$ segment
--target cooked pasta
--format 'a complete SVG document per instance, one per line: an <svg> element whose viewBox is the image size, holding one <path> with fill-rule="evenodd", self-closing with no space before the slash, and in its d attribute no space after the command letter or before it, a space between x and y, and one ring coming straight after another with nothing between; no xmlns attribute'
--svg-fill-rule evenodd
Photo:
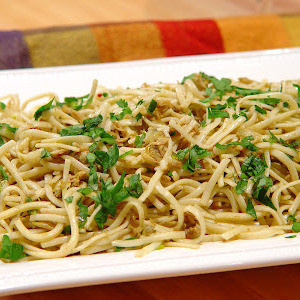
<svg viewBox="0 0 300 300"><path fill-rule="evenodd" d="M0 257L6 262L10 261L65 257L70 255L132 250L137 249L136 256L142 256L154 250L169 247L197 248L207 242L241 239L260 239L299 231L300 209L299 151L300 139L300 88L295 81L283 81L279 83L259 82L244 78L233 81L226 78L219 79L202 73L186 76L181 83L161 83L153 85L145 84L138 88L124 88L108 89L94 82L90 93L82 97L67 97L60 101L54 93L39 95L21 103L17 95L8 95L0 99L1 116L0 131L0 170L2 178L0 200L0 239L2 243ZM44 99L44 106L37 106L34 101Z"/></svg>

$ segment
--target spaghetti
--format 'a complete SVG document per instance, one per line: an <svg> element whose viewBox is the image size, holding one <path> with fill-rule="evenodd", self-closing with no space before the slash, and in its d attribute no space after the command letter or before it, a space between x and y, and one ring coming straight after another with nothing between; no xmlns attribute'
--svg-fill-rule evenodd
<svg viewBox="0 0 300 300"><path fill-rule="evenodd" d="M0 149L0 171L2 175L0 201L0 238L2 245L0 256L4 261L26 260L62 257L75 254L87 254L138 249L137 256L143 256L151 251L165 247L180 247L197 248L204 242L265 238L299 231L300 205L299 153L298 149L300 134L300 88L295 81L283 81L279 83L259 82L243 78L233 82L226 78L219 79L202 73L186 76L181 83L171 84L144 85L139 88L127 88L107 89L94 83L90 93L82 97L69 97L60 102L55 94L49 93L32 98L21 104L17 95L8 95L1 98ZM27 107L40 98L49 98L48 103L34 110Z"/></svg>

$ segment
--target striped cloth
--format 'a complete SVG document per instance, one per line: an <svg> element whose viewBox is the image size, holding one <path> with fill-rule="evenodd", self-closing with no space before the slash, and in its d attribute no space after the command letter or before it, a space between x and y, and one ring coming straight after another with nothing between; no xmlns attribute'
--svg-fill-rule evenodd
<svg viewBox="0 0 300 300"><path fill-rule="evenodd" d="M184 21L159 21L111 24L103 24L75 27L51 28L39 30L21 31L0 31L0 69L6 69L68 65L134 60L152 58L242 51L279 48L300 46L300 15L294 16L288 16L267 15L263 16L238 17L215 19Z"/></svg>

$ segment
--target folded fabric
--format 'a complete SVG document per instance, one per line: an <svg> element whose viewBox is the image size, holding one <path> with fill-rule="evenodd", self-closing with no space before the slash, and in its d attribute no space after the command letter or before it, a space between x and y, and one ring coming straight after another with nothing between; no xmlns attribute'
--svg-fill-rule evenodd
<svg viewBox="0 0 300 300"><path fill-rule="evenodd" d="M97 63L164 57L241 51L293 47L300 45L300 15L290 16L264 15L266 16L235 17L218 19L183 21L159 21L113 24L103 24L75 27L48 28L39 30L19 31L0 31L0 69L7 69Z"/></svg>

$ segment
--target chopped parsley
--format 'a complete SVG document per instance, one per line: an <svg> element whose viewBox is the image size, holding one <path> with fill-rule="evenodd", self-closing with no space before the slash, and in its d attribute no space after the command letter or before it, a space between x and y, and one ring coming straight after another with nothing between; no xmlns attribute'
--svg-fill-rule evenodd
<svg viewBox="0 0 300 300"><path fill-rule="evenodd" d="M14 262L26 257L26 255L23 251L23 246L19 244L12 242L11 241L8 235L3 235L2 241L1 243L0 258L6 259L11 261Z"/></svg>
<svg viewBox="0 0 300 300"><path fill-rule="evenodd" d="M79 97L65 97L64 100L64 104L65 104L73 109L78 111L79 110L84 107L88 105L90 103L89 101L88 103L89 99L86 104L84 106L84 100L88 98L89 96L89 94Z"/></svg>
<svg viewBox="0 0 300 300"><path fill-rule="evenodd" d="M141 147L146 136L146 134L144 131L140 136L136 136L134 143L137 148L140 148Z"/></svg>
<svg viewBox="0 0 300 300"><path fill-rule="evenodd" d="M167 176L171 177L172 179L173 175L172 172L170 170L167 172Z"/></svg>
<svg viewBox="0 0 300 300"><path fill-rule="evenodd" d="M106 132L103 128L97 126L102 122L103 117L99 114L98 116L84 120L82 124L78 124L71 126L69 126L61 130L59 133L62 137L63 136L86 135L97 141L101 141L108 144L111 144L115 142L115 138ZM93 145L92 148L96 149L97 145Z"/></svg>
<svg viewBox="0 0 300 300"><path fill-rule="evenodd" d="M62 136L66 136L83 135L85 132L85 126L82 124L77 124L75 125L66 127L66 128L63 129L58 133Z"/></svg>
<svg viewBox="0 0 300 300"><path fill-rule="evenodd" d="M299 108L300 104L300 86L296 84L293 84L293 86L297 88L297 100L296 98L298 105Z"/></svg>
<svg viewBox="0 0 300 300"><path fill-rule="evenodd" d="M241 110L239 114L233 114L232 116L235 121L238 117L240 117L241 116L247 119L245 120L248 120L246 113L247 109L242 109L244 110Z"/></svg>
<svg viewBox="0 0 300 300"><path fill-rule="evenodd" d="M8 180L9 178L7 174L2 166L0 166L0 173L1 175L3 180Z"/></svg>
<svg viewBox="0 0 300 300"><path fill-rule="evenodd" d="M57 106L53 104L55 98L54 97L51 101L46 104L42 106L34 113L34 117L37 122L41 116L42 116L43 112L47 111Z"/></svg>
<svg viewBox="0 0 300 300"><path fill-rule="evenodd" d="M94 164L96 160L96 155L92 153L88 153L86 158L89 164L90 172L89 170L88 186L93 190L98 190L98 179L97 170L95 164Z"/></svg>
<svg viewBox="0 0 300 300"><path fill-rule="evenodd" d="M13 133L15 133L17 130L17 128L13 127L12 128L9 124L5 123L0 123L0 128L4 127L5 128L9 131Z"/></svg>
<svg viewBox="0 0 300 300"><path fill-rule="evenodd" d="M43 149L41 153L41 159L46 158L51 156L51 151L50 153L47 149Z"/></svg>
<svg viewBox="0 0 300 300"><path fill-rule="evenodd" d="M236 186L237 193L243 193L246 187L245 184L246 179L250 179L253 181L254 185L252 196L254 199L270 207L275 210L276 210L275 206L267 195L268 190L273 184L272 179L264 175L265 168L267 167L265 160L259 157L255 157L253 154L245 160L241 167L242 172L241 179L242 183L238 183L237 188Z"/></svg>
<svg viewBox="0 0 300 300"><path fill-rule="evenodd" d="M297 145L300 144L300 141L299 140L294 142L295 143L290 144L285 141L281 138L278 139L270 130L268 130L271 136L270 136L268 140L267 139L263 139L263 141L272 143L276 142L286 147L288 147L294 150L295 150L295 146L299 146Z"/></svg>
<svg viewBox="0 0 300 300"><path fill-rule="evenodd" d="M123 154L119 156L119 159L121 159L127 156L128 155L132 154L133 152L133 150L130 150L128 151Z"/></svg>
<svg viewBox="0 0 300 300"><path fill-rule="evenodd" d="M206 95L210 96L202 100L199 102L206 103L210 102L213 98L218 97L219 97L221 100L225 93L232 90L231 84L231 80L227 78L221 78L219 81L216 77L210 76L206 75L208 74L202 73L200 72L199 74L204 78L210 81L213 85L216 90L217 91L212 93L212 89L211 88L207 88L205 91L205 95Z"/></svg>
<svg viewBox="0 0 300 300"><path fill-rule="evenodd" d="M237 182L236 191L237 194L241 194L245 192L248 182L246 181L248 180L242 179Z"/></svg>
<svg viewBox="0 0 300 300"><path fill-rule="evenodd" d="M85 188L78 189L77 192L78 192L85 196L91 193L92 193L93 189L89 187L85 187Z"/></svg>
<svg viewBox="0 0 300 300"><path fill-rule="evenodd" d="M293 222L292 229L293 231L298 233L300 230L300 222L297 222L295 215L295 213L293 214L288 216L287 219L287 220L291 220Z"/></svg>
<svg viewBox="0 0 300 300"><path fill-rule="evenodd" d="M2 137L0 135L0 147L4 145L5 143Z"/></svg>
<svg viewBox="0 0 300 300"><path fill-rule="evenodd" d="M225 93L225 92L233 90L232 89L231 85L232 81L228 78L221 78L219 81L216 77L210 76L204 73L200 73L203 78L207 79L212 83L216 90L216 91L215 95L220 97L221 100L222 98Z"/></svg>
<svg viewBox="0 0 300 300"><path fill-rule="evenodd" d="M140 99L136 105L136 108L141 105L145 102L142 98L141 101Z"/></svg>
<svg viewBox="0 0 300 300"><path fill-rule="evenodd" d="M85 224L87 220L88 214L88 206L84 205L81 201L80 199L77 203L77 204L79 208L79 217L78 215L79 222L78 224L79 228L82 228Z"/></svg>
<svg viewBox="0 0 300 300"><path fill-rule="evenodd" d="M283 107L288 108L290 107L288 102L283 102Z"/></svg>
<svg viewBox="0 0 300 300"><path fill-rule="evenodd" d="M257 147L249 141L253 140L255 139L251 136L249 136L242 138L243 139L239 142L231 142L227 144L222 145L218 143L215 146L219 149L225 149L230 146L235 145L240 145L252 151L258 151L258 147Z"/></svg>
<svg viewBox="0 0 300 300"><path fill-rule="evenodd" d="M295 235L291 235L289 236L284 237L286 238L295 238L297 236Z"/></svg>
<svg viewBox="0 0 300 300"><path fill-rule="evenodd" d="M147 112L151 114L152 116L153 114L153 113L155 110L157 106L157 102L156 101L152 99L147 109Z"/></svg>
<svg viewBox="0 0 300 300"><path fill-rule="evenodd" d="M132 112L132 111L128 105L128 104L125 100L121 99L116 102L119 107L122 108L122 112L121 113L117 115L114 113L110 113L110 119L113 121L117 121L121 120L126 116L124 115L131 114Z"/></svg>
<svg viewBox="0 0 300 300"><path fill-rule="evenodd" d="M184 161L183 168L183 169L188 171L192 173L198 168L198 169L203 167L198 163L198 160L208 156L212 155L210 151L200 148L197 144L190 149L186 148L182 150L179 150L175 156L175 158L176 158L182 161L184 160L187 154L188 154L188 158Z"/></svg>
<svg viewBox="0 0 300 300"><path fill-rule="evenodd" d="M254 89L250 89L238 87L236 86L232 86L233 89L236 94L239 95L243 96L254 95L261 94L269 92L270 91L263 91Z"/></svg>
<svg viewBox="0 0 300 300"><path fill-rule="evenodd" d="M247 203L246 212L250 215L256 220L257 219L257 215L252 202L251 199L248 199Z"/></svg>
<svg viewBox="0 0 300 300"><path fill-rule="evenodd" d="M237 102L237 100L235 98L231 97L230 97L226 100L227 102L228 107L236 108Z"/></svg>
<svg viewBox="0 0 300 300"><path fill-rule="evenodd" d="M260 112L258 113L266 115L267 112L265 112L267 111L262 108L256 105L255 106L255 111Z"/></svg>
<svg viewBox="0 0 300 300"><path fill-rule="evenodd" d="M72 226L68 225L66 226L65 226L62 232L62 233L66 234L70 234L71 232L71 227Z"/></svg>
<svg viewBox="0 0 300 300"><path fill-rule="evenodd" d="M90 131L91 128L96 127L102 122L103 118L101 114L100 114L97 116L92 118L86 119L83 121L84 128L86 131Z"/></svg>
<svg viewBox="0 0 300 300"><path fill-rule="evenodd" d="M73 200L73 196L70 196L64 199L67 203L72 203Z"/></svg>
<svg viewBox="0 0 300 300"><path fill-rule="evenodd" d="M218 104L214 107L208 107L208 119L212 119L222 117L229 117L229 113L223 110L227 107L227 104L222 105Z"/></svg>
<svg viewBox="0 0 300 300"><path fill-rule="evenodd" d="M107 152L99 150L97 150L94 152L95 158L95 162L103 167L103 172L107 172L111 167L115 165L115 164L119 158L119 149L116 143L114 143L108 150Z"/></svg>
<svg viewBox="0 0 300 300"><path fill-rule="evenodd" d="M181 84L185 84L184 83L187 79L191 79L192 81L192 79L195 75L195 73L194 73L192 74L191 74L187 76L183 77L182 82L181 80Z"/></svg>
<svg viewBox="0 0 300 300"><path fill-rule="evenodd" d="M122 247L116 246L115 249L116 252L120 252L122 250L126 248L124 247ZM125 239L127 240L133 240L138 238L136 237L131 237L129 238Z"/></svg>
<svg viewBox="0 0 300 300"><path fill-rule="evenodd" d="M142 114L140 113L138 113L135 117L138 122L142 117Z"/></svg>
<svg viewBox="0 0 300 300"><path fill-rule="evenodd" d="M101 182L102 190L97 192L97 196L93 198L97 205L101 204L102 206L98 213L95 215L95 220L99 228L102 229L107 220L108 215L115 216L117 211L117 205L128 197L128 192L123 185L124 185L124 180L125 174L124 172L118 182L114 186L110 180L105 182L101 177Z"/></svg>
<svg viewBox="0 0 300 300"><path fill-rule="evenodd" d="M6 108L6 104L2 102L0 102L0 109L3 110Z"/></svg>
<svg viewBox="0 0 300 300"><path fill-rule="evenodd" d="M131 196L137 198L139 198L143 192L143 188L140 181L140 174L133 174L129 179L129 186L126 188L124 189L128 192L129 196Z"/></svg>
<svg viewBox="0 0 300 300"><path fill-rule="evenodd" d="M258 101L264 104L266 104L271 105L280 103L281 99L277 98L265 97L267 98L262 98L248 99L254 101Z"/></svg>

